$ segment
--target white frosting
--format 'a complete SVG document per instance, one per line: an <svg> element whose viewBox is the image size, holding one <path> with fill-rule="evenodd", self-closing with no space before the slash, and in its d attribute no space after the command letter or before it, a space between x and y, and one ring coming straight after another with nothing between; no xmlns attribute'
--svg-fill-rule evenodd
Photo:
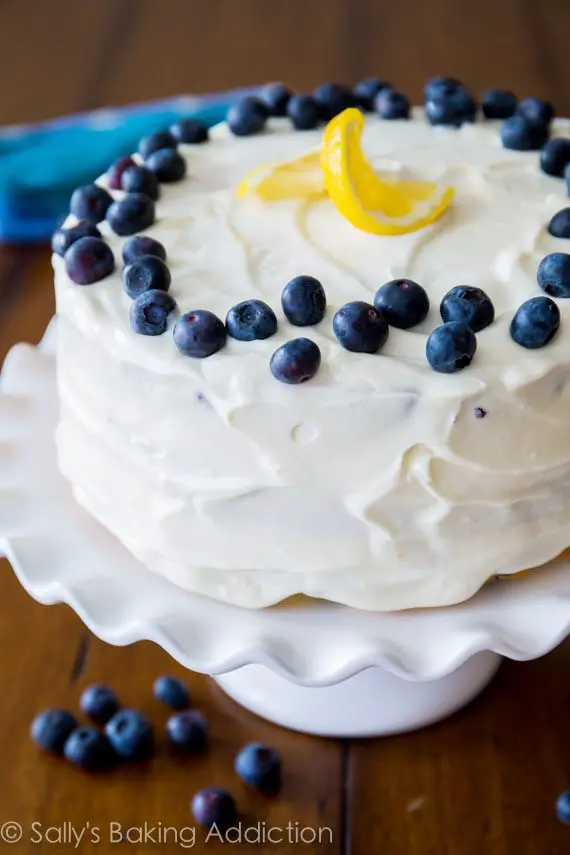
<svg viewBox="0 0 570 855"><path fill-rule="evenodd" d="M363 145L376 170L453 184L457 190L453 205L435 225L405 236L381 237L358 231L326 199L310 205L292 200L265 204L256 198L235 200L235 187L258 164L291 158L319 145L321 132L295 133L284 119L272 121L266 134L238 140L220 125L207 145L181 148L188 163L188 178L163 188L155 225L146 232L164 243L173 280L171 292L182 312L205 307L222 317L238 301L257 296L272 305L280 319L278 333L268 340L246 343L229 339L225 349L205 360L190 359L177 351L170 331L154 339L131 332L128 316L130 301L121 287L120 254L124 240L102 227L119 263L115 275L91 286L76 286L68 279L62 259L54 257L59 325L58 374L62 413L57 438L60 465L80 502L102 521L150 568L186 588L246 606L260 607L300 592L370 609L397 609L453 603L472 595L490 576L541 564L570 545L570 301L559 300L563 327L553 343L539 351L527 351L510 340L508 326L516 307L539 291L535 271L543 255L570 246L545 232L550 216L568 203L563 182L540 173L537 154L503 150L496 123L467 124L461 129L431 128L417 110L411 122L367 119ZM391 329L387 344L378 355L354 354L339 347L330 325L335 308L350 300L369 300L383 282L403 275L423 284L433 305L425 323L410 331ZM457 284L481 286L493 299L497 320L478 335L478 351L471 367L452 376L435 373L425 361L425 337L439 322L439 302L448 289ZM315 328L301 329L288 325L279 308L284 283L301 272L321 279L329 301L326 319ZM322 366L314 380L295 388L278 383L269 373L269 357L282 342L306 334L322 348ZM570 122L557 121L554 133L569 136Z"/></svg>

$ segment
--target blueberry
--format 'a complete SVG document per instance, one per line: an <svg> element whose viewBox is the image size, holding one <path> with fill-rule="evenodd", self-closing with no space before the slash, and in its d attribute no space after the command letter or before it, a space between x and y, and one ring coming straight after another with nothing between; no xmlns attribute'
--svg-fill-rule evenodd
<svg viewBox="0 0 570 855"><path fill-rule="evenodd" d="M105 219L106 214L113 201L113 197L103 188L95 184L80 186L72 193L70 204L70 210L72 214L80 220L85 220L91 223L96 224Z"/></svg>
<svg viewBox="0 0 570 855"><path fill-rule="evenodd" d="M385 80L375 77L367 77L357 83L353 89L353 96L357 104L363 109L368 112L372 112L374 105L374 100L377 94L382 90L386 88L391 88L391 85Z"/></svg>
<svg viewBox="0 0 570 855"><path fill-rule="evenodd" d="M425 105L426 114L429 124L459 127L465 123L475 121L477 106L475 101L468 91L460 87L451 94L446 96L442 95L427 101Z"/></svg>
<svg viewBox="0 0 570 855"><path fill-rule="evenodd" d="M333 330L340 344L349 351L365 353L376 353L385 343L389 334L388 322L384 314L368 303L361 301L354 301L346 304L337 311L333 319Z"/></svg>
<svg viewBox="0 0 570 855"><path fill-rule="evenodd" d="M111 189L118 190L122 188L122 177L125 170L132 166L136 166L136 164L132 157L128 156L121 158L114 162L108 170L106 176L108 184Z"/></svg>
<svg viewBox="0 0 570 855"><path fill-rule="evenodd" d="M554 214L549 223L548 228L549 233L555 237L562 238L570 238L570 208L564 208Z"/></svg>
<svg viewBox="0 0 570 855"><path fill-rule="evenodd" d="M200 713L193 710L183 710L172 715L168 720L166 724L166 733L170 743L178 749L186 753L198 753L203 750L207 742L207 727L205 717Z"/></svg>
<svg viewBox="0 0 570 855"><path fill-rule="evenodd" d="M170 131L172 135L178 143L189 144L199 144L208 141L209 137L209 132L207 127L204 123L197 119L189 118L181 118L171 126Z"/></svg>
<svg viewBox="0 0 570 855"><path fill-rule="evenodd" d="M88 221L82 220L75 225L67 228L63 227L56 230L52 235L51 246L53 252L58 255L63 257L71 245L79 239L83 237L95 237L101 239L102 235L96 226Z"/></svg>
<svg viewBox="0 0 570 855"><path fill-rule="evenodd" d="M556 802L556 814L558 819L565 824L570 825L570 790L565 790L558 798Z"/></svg>
<svg viewBox="0 0 570 855"><path fill-rule="evenodd" d="M374 299L374 307L384 315L389 325L402 329L408 329L415 326L423 321L429 312L429 299L425 290L418 284L408 279L399 279L388 282L379 288Z"/></svg>
<svg viewBox="0 0 570 855"><path fill-rule="evenodd" d="M410 104L408 99L400 92L391 88L385 88L378 93L374 100L374 109L378 116L384 119L392 120L397 119L408 119L410 114Z"/></svg>
<svg viewBox="0 0 570 855"><path fill-rule="evenodd" d="M281 787L281 757L275 749L260 743L250 743L240 750L235 759L235 771L244 782L266 794L276 794Z"/></svg>
<svg viewBox="0 0 570 855"><path fill-rule="evenodd" d="M115 759L115 754L107 738L97 729L91 726L83 726L74 730L65 742L64 755L69 762L89 772L101 771L109 768Z"/></svg>
<svg viewBox="0 0 570 855"><path fill-rule="evenodd" d="M350 87L343 84L331 82L327 82L316 88L313 93L319 107L322 118L328 121L346 109L356 105L356 99Z"/></svg>
<svg viewBox="0 0 570 855"><path fill-rule="evenodd" d="M551 122L555 115L555 111L554 107L550 101L534 98L525 98L519 102L516 110L516 114L524 117L533 122L543 124L547 124Z"/></svg>
<svg viewBox="0 0 570 855"><path fill-rule="evenodd" d="M312 341L306 338L298 338L286 342L273 353L270 362L270 370L275 379L287 384L301 384L311 379L318 372L321 362L321 354L317 345Z"/></svg>
<svg viewBox="0 0 570 855"><path fill-rule="evenodd" d="M456 286L445 295L440 306L440 314L444 322L456 322L469 325L473 332L478 332L491 324L494 319L494 307L489 297L482 289L469 286Z"/></svg>
<svg viewBox="0 0 570 855"><path fill-rule="evenodd" d="M157 256L140 256L123 270L123 286L126 293L133 299L145 292L151 290L159 290L166 292L170 289L171 275L166 263Z"/></svg>
<svg viewBox="0 0 570 855"><path fill-rule="evenodd" d="M528 349L537 349L543 347L551 341L560 326L560 310L554 301L547 297L540 296L529 299L518 308L511 322L510 329L510 335L515 342Z"/></svg>
<svg viewBox="0 0 570 855"><path fill-rule="evenodd" d="M562 177L568 164L570 163L570 139L564 138L556 137L550 139L543 147L540 154L540 167L544 173L557 177Z"/></svg>
<svg viewBox="0 0 570 855"><path fill-rule="evenodd" d="M158 178L155 174L145 167L135 165L130 167L125 170L122 176L122 188L125 192L130 193L134 192L144 194L154 201L158 200L160 191Z"/></svg>
<svg viewBox="0 0 570 855"><path fill-rule="evenodd" d="M59 754L63 753L65 743L70 734L77 728L77 722L73 715L65 710L57 709L49 709L39 714L33 721L30 729L31 737L38 746L45 750Z"/></svg>
<svg viewBox="0 0 570 855"><path fill-rule="evenodd" d="M445 98L455 95L458 90L464 90L463 85L457 79L450 77L438 75L431 78L426 82L424 89L424 101Z"/></svg>
<svg viewBox="0 0 570 855"><path fill-rule="evenodd" d="M197 793L192 799L191 808L195 821L204 827L209 828L215 825L217 829L224 831L234 826L237 821L237 808L235 800L227 790L216 787L209 787Z"/></svg>
<svg viewBox="0 0 570 855"><path fill-rule="evenodd" d="M73 243L66 252L64 257L68 275L73 282L82 285L88 285L101 280L113 272L115 265L114 257L111 249L102 239L88 236L80 238Z"/></svg>
<svg viewBox="0 0 570 855"><path fill-rule="evenodd" d="M154 336L163 334L167 329L169 316L177 307L175 300L164 291L153 289L145 292L136 297L130 309L129 314L132 330L138 334Z"/></svg>
<svg viewBox="0 0 570 855"><path fill-rule="evenodd" d="M136 259L145 255L150 255L155 256L166 262L166 251L163 245L158 241L148 236L140 235L135 235L127 240L123 246L122 257L126 266L131 263Z"/></svg>
<svg viewBox="0 0 570 855"><path fill-rule="evenodd" d="M323 319L326 309L326 295L320 282L311 276L301 275L289 281L283 290L281 298L283 311L289 322L296 326L311 326L319 323Z"/></svg>
<svg viewBox="0 0 570 855"><path fill-rule="evenodd" d="M145 165L157 178L161 183L173 183L182 179L186 173L186 161L178 151L166 148L153 152L145 161Z"/></svg>
<svg viewBox="0 0 570 855"><path fill-rule="evenodd" d="M254 299L241 302L230 309L226 317L226 328L229 335L234 338L242 341L263 340L273 335L277 329L277 320L274 312L267 304L259 300Z"/></svg>
<svg viewBox="0 0 570 855"><path fill-rule="evenodd" d="M231 106L227 114L227 122L230 129L235 136L247 136L259 133L264 129L267 117L267 109L261 100L252 96L246 96Z"/></svg>
<svg viewBox="0 0 570 855"><path fill-rule="evenodd" d="M426 345L426 356L429 364L436 371L442 373L454 373L465 368L471 363L477 348L477 340L475 334L467 324L456 322L449 322L434 329L428 338Z"/></svg>
<svg viewBox="0 0 570 855"><path fill-rule="evenodd" d="M105 734L116 754L121 758L132 761L142 761L147 759L152 755L154 748L154 733L151 723L140 712L130 709L123 709L116 713L107 723L105 729Z"/></svg>
<svg viewBox="0 0 570 855"><path fill-rule="evenodd" d="M173 334L175 344L183 354L196 358L205 358L219 351L224 345L226 341L226 330L222 321L214 314L207 310L194 310L183 315L175 324Z"/></svg>
<svg viewBox="0 0 570 855"><path fill-rule="evenodd" d="M121 236L132 235L149 227L153 224L155 217L155 207L152 199L141 193L128 193L123 199L113 202L107 212L107 221L115 233Z"/></svg>
<svg viewBox="0 0 570 855"><path fill-rule="evenodd" d="M566 298L570 297L570 255L566 253L557 252L548 255L540 262L537 273L537 278L538 284L545 292L551 296L559 298Z"/></svg>
<svg viewBox="0 0 570 855"><path fill-rule="evenodd" d="M139 143L138 150L145 161L152 153L160 150L167 149L174 150L177 146L177 141L173 134L169 131L158 131L143 138Z"/></svg>
<svg viewBox="0 0 570 855"><path fill-rule="evenodd" d="M511 91L500 89L489 89L484 92L482 98L482 112L486 119L506 119L514 115L517 107L518 99Z"/></svg>
<svg viewBox="0 0 570 855"><path fill-rule="evenodd" d="M105 685L92 685L85 689L82 694L80 700L80 708L85 714L98 724L103 725L119 710L119 703L117 697L111 688Z"/></svg>
<svg viewBox="0 0 570 855"><path fill-rule="evenodd" d="M311 130L318 126L321 117L319 106L312 95L303 94L292 96L288 104L287 110L287 114L296 130Z"/></svg>
<svg viewBox="0 0 570 855"><path fill-rule="evenodd" d="M169 676L160 676L155 681L153 687L153 693L155 698L173 709L178 711L187 709L190 705L190 693L186 683L177 678Z"/></svg>
<svg viewBox="0 0 570 855"><path fill-rule="evenodd" d="M522 151L538 150L544 145L548 138L549 132L547 124L538 122L531 121L522 115L514 115L503 122L500 129L500 136L503 147L507 149Z"/></svg>
<svg viewBox="0 0 570 855"><path fill-rule="evenodd" d="M287 108L290 98L294 94L292 89L284 84L279 82L270 83L261 88L259 95L260 100L265 104L271 116L285 116L287 112Z"/></svg>

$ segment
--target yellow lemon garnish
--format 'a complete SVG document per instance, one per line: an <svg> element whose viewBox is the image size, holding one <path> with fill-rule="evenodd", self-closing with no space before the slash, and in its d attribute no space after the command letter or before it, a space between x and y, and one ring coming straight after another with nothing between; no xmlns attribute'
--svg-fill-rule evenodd
<svg viewBox="0 0 570 855"><path fill-rule="evenodd" d="M254 193L264 201L275 201L291 198L307 198L314 195L316 196L325 194L324 178L320 163L321 149L315 149L302 156L286 161L261 165L249 172L239 185L236 192L237 197L241 198Z"/></svg>
<svg viewBox="0 0 570 855"><path fill-rule="evenodd" d="M354 226L366 232L387 235L403 234L423 228L440 217L450 204L454 194L454 189L440 186L431 182L397 181L390 183L381 180L363 154L361 140L364 124L364 117L358 109L350 108L335 117L326 127L324 135L321 162L326 189L337 210Z"/></svg>

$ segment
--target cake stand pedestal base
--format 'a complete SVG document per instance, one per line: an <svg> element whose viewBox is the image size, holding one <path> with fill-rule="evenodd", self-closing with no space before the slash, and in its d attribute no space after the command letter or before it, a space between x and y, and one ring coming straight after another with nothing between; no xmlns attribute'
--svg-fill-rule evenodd
<svg viewBox="0 0 570 855"><path fill-rule="evenodd" d="M374 737L413 731L443 719L461 708L478 695L494 676L502 659L497 653L486 651L476 654L448 676L429 682L423 682L403 679L379 667L371 667L337 684L323 687L306 687L291 682L261 665L252 664L214 678L220 687L234 700L257 715L294 730L327 737Z"/></svg>

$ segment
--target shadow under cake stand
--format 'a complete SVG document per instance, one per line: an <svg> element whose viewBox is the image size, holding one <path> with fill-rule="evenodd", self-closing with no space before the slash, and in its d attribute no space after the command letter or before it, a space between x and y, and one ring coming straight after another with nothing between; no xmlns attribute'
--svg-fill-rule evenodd
<svg viewBox="0 0 570 855"><path fill-rule="evenodd" d="M521 660L539 657L556 646L570 631L570 560L562 558L516 582L494 582L466 603L446 608L387 614L364 612L325 602L308 600L263 610L248 610L189 593L144 568L115 537L78 506L57 468L53 438L57 412L52 326L39 348L19 344L9 353L0 380L0 546L27 591L42 603L67 602L94 633L111 644L122 645L145 639L154 641L188 669L212 675L229 696L257 714L289 728L327 736L377 736L413 730L446 717L476 696L493 677L503 656Z"/></svg>

